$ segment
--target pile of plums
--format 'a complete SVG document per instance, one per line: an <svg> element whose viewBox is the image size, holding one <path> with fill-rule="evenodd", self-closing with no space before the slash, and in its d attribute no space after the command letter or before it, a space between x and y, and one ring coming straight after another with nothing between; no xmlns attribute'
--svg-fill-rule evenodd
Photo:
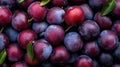
<svg viewBox="0 0 120 67"><path fill-rule="evenodd" d="M115 0L115 7L114 8L109 14L103 16L101 12L105 4L110 1L114 1L114 0L0 0L0 67L120 67L120 35L120 0Z"/></svg>

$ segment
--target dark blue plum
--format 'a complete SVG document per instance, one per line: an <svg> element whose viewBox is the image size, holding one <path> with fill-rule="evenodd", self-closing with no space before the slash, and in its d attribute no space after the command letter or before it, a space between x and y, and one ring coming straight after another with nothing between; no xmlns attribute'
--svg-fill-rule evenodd
<svg viewBox="0 0 120 67"><path fill-rule="evenodd" d="M113 63L113 59L111 55L107 53L102 53L100 56L99 61L102 66L108 67L112 65Z"/></svg>
<svg viewBox="0 0 120 67"><path fill-rule="evenodd" d="M117 47L113 53L114 56L116 60L120 61L120 46L118 46L118 49Z"/></svg>
<svg viewBox="0 0 120 67"><path fill-rule="evenodd" d="M9 40L12 42L16 42L17 40L18 35L18 31L17 31L11 27L9 25L5 30L5 34L7 35Z"/></svg>
<svg viewBox="0 0 120 67"><path fill-rule="evenodd" d="M85 15L85 19L88 20L92 19L93 17L93 12L89 5L87 4L84 4L80 5L83 10L83 11Z"/></svg>
<svg viewBox="0 0 120 67"><path fill-rule="evenodd" d="M10 66L6 63L2 63L4 64L0 65L0 67L8 67Z"/></svg>
<svg viewBox="0 0 120 67"><path fill-rule="evenodd" d="M89 5L93 8L100 9L103 5L104 4L105 4L107 0L89 0Z"/></svg>
<svg viewBox="0 0 120 67"><path fill-rule="evenodd" d="M48 26L49 25L45 22L34 22L32 26L33 31L38 34L44 32L45 32L45 31Z"/></svg>
<svg viewBox="0 0 120 67"><path fill-rule="evenodd" d="M40 66L45 67L53 67L53 65L51 63L47 62L44 63Z"/></svg>
<svg viewBox="0 0 120 67"><path fill-rule="evenodd" d="M100 63L99 65L98 61L94 60L93 63L93 67L100 67Z"/></svg>
<svg viewBox="0 0 120 67"><path fill-rule="evenodd" d="M0 51L4 49L4 48L8 46L9 42L8 38L5 34L1 33L0 34Z"/></svg>
<svg viewBox="0 0 120 67"><path fill-rule="evenodd" d="M0 51L4 49L5 45L3 39L4 38L0 36Z"/></svg>
<svg viewBox="0 0 120 67"><path fill-rule="evenodd" d="M68 63L72 64L70 63L74 63L79 56L76 52L75 54L72 54L68 62Z"/></svg>
<svg viewBox="0 0 120 67"><path fill-rule="evenodd" d="M65 12L62 8L58 7L54 7L52 8L48 11L47 18L47 22L50 24L62 24L64 22L64 18L63 17L65 13Z"/></svg>
<svg viewBox="0 0 120 67"><path fill-rule="evenodd" d="M103 30L100 34L100 36L98 40L99 44L104 50L109 51L113 50L114 49L118 46L118 36L115 34L116 33L109 30Z"/></svg>
<svg viewBox="0 0 120 67"><path fill-rule="evenodd" d="M83 42L79 34L75 32L71 32L67 33L64 39L64 43L66 47L69 51L74 52L79 51L83 46Z"/></svg>
<svg viewBox="0 0 120 67"><path fill-rule="evenodd" d="M120 67L120 64L113 64L112 67Z"/></svg>
<svg viewBox="0 0 120 67"><path fill-rule="evenodd" d="M3 5L9 8L13 8L11 7L15 6L15 0L0 0L0 5Z"/></svg>
<svg viewBox="0 0 120 67"><path fill-rule="evenodd" d="M87 21L84 21L82 25L79 26L78 30L82 37L86 40L91 40L98 36L100 31L100 29L98 25L95 21L89 20L85 20Z"/></svg>

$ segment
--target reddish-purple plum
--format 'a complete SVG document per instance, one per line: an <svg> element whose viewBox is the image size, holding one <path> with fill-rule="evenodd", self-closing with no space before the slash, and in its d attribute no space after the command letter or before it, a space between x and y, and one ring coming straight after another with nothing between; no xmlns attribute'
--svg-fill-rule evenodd
<svg viewBox="0 0 120 67"><path fill-rule="evenodd" d="M9 44L8 48L7 46L7 51L8 59L11 61L17 61L21 59L23 55L23 52L22 51L18 45L19 44L14 43L13 44Z"/></svg>
<svg viewBox="0 0 120 67"><path fill-rule="evenodd" d="M115 0L116 5L112 13L113 13L114 16L116 16L120 17L120 12L119 14L120 9L120 5L118 4L120 4L120 0Z"/></svg>
<svg viewBox="0 0 120 67"><path fill-rule="evenodd" d="M75 67L93 67L93 60L89 57L85 55L81 55L76 61L75 63Z"/></svg>
<svg viewBox="0 0 120 67"><path fill-rule="evenodd" d="M10 67L30 67L24 62L20 61L15 63Z"/></svg>
<svg viewBox="0 0 120 67"><path fill-rule="evenodd" d="M12 22L12 27L17 30L20 31L28 28L29 26L28 20L27 13L23 11L15 11L14 15L13 13Z"/></svg>
<svg viewBox="0 0 120 67"><path fill-rule="evenodd" d="M94 20L98 23L102 30L103 29L110 29L112 25L112 22L110 18L106 16L101 16L101 13L99 12L98 11L95 15Z"/></svg>
<svg viewBox="0 0 120 67"><path fill-rule="evenodd" d="M44 19L46 15L47 9L45 8L46 7L40 6L40 2L33 2L28 8L28 12L31 17L36 21L40 21Z"/></svg>
<svg viewBox="0 0 120 67"><path fill-rule="evenodd" d="M87 42L84 47L84 49L85 53L91 56L95 56L99 55L100 51L98 44L94 41L90 41L92 42Z"/></svg>
<svg viewBox="0 0 120 67"><path fill-rule="evenodd" d="M49 41L51 44L51 45L55 45L60 44L61 41L63 41L65 32L64 31L62 27L58 25L52 25L48 26L48 27L45 32L45 39Z"/></svg>
<svg viewBox="0 0 120 67"><path fill-rule="evenodd" d="M68 2L67 0L51 0L51 4L54 6L60 6L58 7L65 6L66 6Z"/></svg>
<svg viewBox="0 0 120 67"><path fill-rule="evenodd" d="M36 40L37 36L34 31L28 29L28 30L21 31L18 36L18 42L21 47L25 49L28 43L32 41Z"/></svg>
<svg viewBox="0 0 120 67"><path fill-rule="evenodd" d="M117 20L114 24L112 28L115 33L120 36L120 20Z"/></svg>
<svg viewBox="0 0 120 67"><path fill-rule="evenodd" d="M68 61L70 56L66 48L62 46L57 46L59 47L54 48L50 58L50 61L54 64L59 64L64 63Z"/></svg>
<svg viewBox="0 0 120 67"><path fill-rule="evenodd" d="M34 59L31 60L28 55L27 53L25 56L25 61L30 65L34 66L39 64L39 61L35 56Z"/></svg>
<svg viewBox="0 0 120 67"><path fill-rule="evenodd" d="M21 3L21 0L16 0L18 6L22 8L25 8L29 6L34 0L23 0Z"/></svg>
<svg viewBox="0 0 120 67"><path fill-rule="evenodd" d="M6 25L10 23L12 16L12 12L9 10L10 9L4 6L0 6L0 26L2 26Z"/></svg>

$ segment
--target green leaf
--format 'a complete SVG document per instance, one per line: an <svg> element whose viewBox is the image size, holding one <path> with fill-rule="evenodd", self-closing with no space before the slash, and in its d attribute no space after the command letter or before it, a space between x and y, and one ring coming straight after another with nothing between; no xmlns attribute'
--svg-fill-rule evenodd
<svg viewBox="0 0 120 67"><path fill-rule="evenodd" d="M27 48L26 46L28 57L32 60L34 58L34 54L33 49L32 42L30 42L27 44Z"/></svg>
<svg viewBox="0 0 120 67"><path fill-rule="evenodd" d="M40 6L44 6L50 2L50 0L43 0L40 2Z"/></svg>
<svg viewBox="0 0 120 67"><path fill-rule="evenodd" d="M3 64L6 58L7 54L5 50L4 50L0 52L0 64Z"/></svg>
<svg viewBox="0 0 120 67"><path fill-rule="evenodd" d="M24 0L18 0L19 4L20 3L24 2Z"/></svg>
<svg viewBox="0 0 120 67"><path fill-rule="evenodd" d="M108 2L105 2L107 3L103 6L101 14L102 14L102 16L109 14L112 10L113 12L114 7L115 9L115 4L116 6L115 0L108 0Z"/></svg>

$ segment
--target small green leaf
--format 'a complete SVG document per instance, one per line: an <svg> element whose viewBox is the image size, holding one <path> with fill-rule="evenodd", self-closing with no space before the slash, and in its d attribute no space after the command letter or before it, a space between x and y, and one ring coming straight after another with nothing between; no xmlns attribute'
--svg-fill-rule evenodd
<svg viewBox="0 0 120 67"><path fill-rule="evenodd" d="M3 64L6 58L7 54L5 50L4 50L0 52L0 64Z"/></svg>
<svg viewBox="0 0 120 67"><path fill-rule="evenodd" d="M113 12L114 7L115 9L115 4L116 6L115 0L108 0L108 2L105 2L107 3L103 6L101 14L102 14L102 16L109 14L112 10Z"/></svg>
<svg viewBox="0 0 120 67"><path fill-rule="evenodd" d="M24 2L24 0L18 0L19 4L20 3Z"/></svg>
<svg viewBox="0 0 120 67"><path fill-rule="evenodd" d="M40 6L43 6L49 3L51 1L49 0L43 0L40 2Z"/></svg>
<svg viewBox="0 0 120 67"><path fill-rule="evenodd" d="M28 56L31 60L34 58L34 54L33 49L32 42L29 42L27 45L27 49L26 47Z"/></svg>

